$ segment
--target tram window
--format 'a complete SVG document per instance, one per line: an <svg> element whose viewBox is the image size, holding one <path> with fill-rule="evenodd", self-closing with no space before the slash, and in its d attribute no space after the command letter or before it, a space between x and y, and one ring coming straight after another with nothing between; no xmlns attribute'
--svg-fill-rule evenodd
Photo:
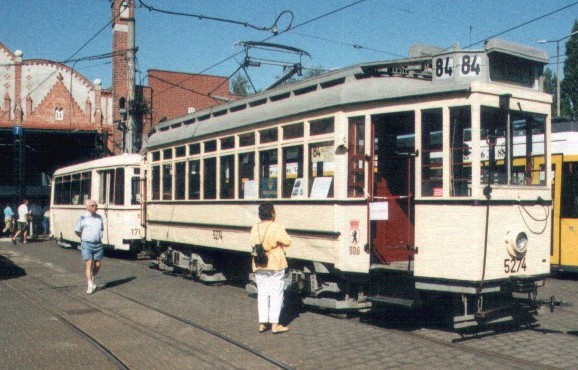
<svg viewBox="0 0 578 370"><path fill-rule="evenodd" d="M334 146L333 142L320 143L310 144L309 149L309 156L310 160L309 165L309 198L329 198L333 197L333 180L335 163L334 160Z"/></svg>
<svg viewBox="0 0 578 370"><path fill-rule="evenodd" d="M538 166L538 163L544 163L544 158L543 149L538 149L538 147L543 147L544 134L545 128L545 116L541 115L516 111L512 111L510 119L512 123L512 138L513 136L512 151L513 155L511 167L513 167L510 185L519 185L534 186L545 185L545 171ZM521 171L516 172L514 168L520 168Z"/></svg>
<svg viewBox="0 0 578 370"><path fill-rule="evenodd" d="M206 153L215 152L217 149L217 145L216 140L212 140L204 143L204 152Z"/></svg>
<svg viewBox="0 0 578 370"><path fill-rule="evenodd" d="M319 120L311 121L310 124L310 135L312 136L333 133L334 131L334 117L329 117L331 118L327 118Z"/></svg>
<svg viewBox="0 0 578 370"><path fill-rule="evenodd" d="M288 125L283 127L283 138L284 140L288 140L298 138L300 138L304 136L304 124L302 123L298 123L296 124Z"/></svg>
<svg viewBox="0 0 578 370"><path fill-rule="evenodd" d="M55 177L54 182L54 191L53 204L62 204L62 184L63 178L61 177Z"/></svg>
<svg viewBox="0 0 578 370"><path fill-rule="evenodd" d="M171 159L173 157L172 148L168 149L163 150L163 158L164 160Z"/></svg>
<svg viewBox="0 0 578 370"><path fill-rule="evenodd" d="M427 110L422 112L422 169L422 196L443 196L443 160L442 121L442 109Z"/></svg>
<svg viewBox="0 0 578 370"><path fill-rule="evenodd" d="M185 194L186 172L186 162L176 162L175 165L175 200L180 200L185 199Z"/></svg>
<svg viewBox="0 0 578 370"><path fill-rule="evenodd" d="M252 131L251 133L243 134L239 136L239 146L242 147L250 146L255 145L255 135Z"/></svg>
<svg viewBox="0 0 578 370"><path fill-rule="evenodd" d="M216 184L217 186L216 179L217 174L216 171L216 158L207 158L203 160L204 169L203 170L204 178L203 187L204 195L204 199L216 199Z"/></svg>
<svg viewBox="0 0 578 370"><path fill-rule="evenodd" d="M80 204L85 204L91 197L91 181L92 173L90 172L85 172L81 174L81 178L80 199Z"/></svg>
<svg viewBox="0 0 578 370"><path fill-rule="evenodd" d="M221 139L221 150L233 149L235 146L235 141L234 137L229 137Z"/></svg>
<svg viewBox="0 0 578 370"><path fill-rule="evenodd" d="M78 173L77 174L73 174L71 180L71 200L73 205L83 204L78 202L80 202L80 192L81 184L80 180L82 174Z"/></svg>
<svg viewBox="0 0 578 370"><path fill-rule="evenodd" d="M260 157L259 186L259 198L277 198L277 191L278 163L278 149L273 149L271 150L266 150L259 152Z"/></svg>
<svg viewBox="0 0 578 370"><path fill-rule="evenodd" d="M354 117L349 118L348 147L348 197L363 197L365 194L365 117Z"/></svg>
<svg viewBox="0 0 578 370"><path fill-rule="evenodd" d="M155 161L159 161L160 159L160 151L155 151L157 152L152 152L152 159L153 163Z"/></svg>
<svg viewBox="0 0 578 370"><path fill-rule="evenodd" d="M162 165L162 200L172 200L172 181L173 171L171 163L166 163Z"/></svg>
<svg viewBox="0 0 578 370"><path fill-rule="evenodd" d="M66 205L71 204L71 180L70 176L65 176L63 177L62 186L62 203L60 204L64 204Z"/></svg>
<svg viewBox="0 0 578 370"><path fill-rule="evenodd" d="M578 162L565 162L562 167L562 177L561 186L560 217L565 218L578 218Z"/></svg>
<svg viewBox="0 0 578 370"><path fill-rule="evenodd" d="M189 183L188 196L189 199L200 199L200 160L190 160L188 163L189 168L188 171L189 174L188 179Z"/></svg>
<svg viewBox="0 0 578 370"><path fill-rule="evenodd" d="M261 144L276 142L278 139L278 132L276 126L275 128L263 130L259 131L260 141Z"/></svg>
<svg viewBox="0 0 578 370"><path fill-rule="evenodd" d="M124 168L118 168L115 170L114 193L114 199L113 204L118 205L124 205L124 187L125 173Z"/></svg>
<svg viewBox="0 0 578 370"><path fill-rule="evenodd" d="M186 154L186 148L185 146L175 147L175 157L184 157Z"/></svg>
<svg viewBox="0 0 578 370"><path fill-rule="evenodd" d="M221 162L220 167L220 199L234 199L234 186L235 176L234 155L229 155L227 156L222 156L220 159Z"/></svg>
<svg viewBox="0 0 578 370"><path fill-rule="evenodd" d="M471 152L471 116L470 107L456 107L450 109L450 147L451 179L450 196L471 196L472 173L472 169L470 156Z"/></svg>
<svg viewBox="0 0 578 370"><path fill-rule="evenodd" d="M134 205L140 204L141 200L140 191L140 177L134 175L131 179L131 204Z"/></svg>
<svg viewBox="0 0 578 370"><path fill-rule="evenodd" d="M545 171L536 164L544 162L544 154L535 155L536 152L542 152L545 123L545 116L526 112L501 110L497 108L482 107L481 138L482 184L487 184L489 173L493 174L490 183L499 184L506 184L522 186L541 185L545 184ZM508 121L512 123L508 129L507 125ZM493 150L489 150L491 143ZM508 180L508 171L511 175Z"/></svg>
<svg viewBox="0 0 578 370"><path fill-rule="evenodd" d="M283 178L282 185L282 198L299 198L303 197L303 190L301 187L302 181L296 181L299 179L303 180L303 146L295 146L283 148L283 170L282 174Z"/></svg>
<svg viewBox="0 0 578 370"><path fill-rule="evenodd" d="M239 154L239 173L238 178L239 194L239 198L244 199L256 199L255 185L254 180L255 156L253 152L243 153Z"/></svg>
<svg viewBox="0 0 578 370"><path fill-rule="evenodd" d="M160 166L153 166L152 169L151 183L152 193L152 197L151 195L152 200L159 200L160 198Z"/></svg>
<svg viewBox="0 0 578 370"><path fill-rule="evenodd" d="M190 144L189 147L189 155L195 155L200 154L200 144L196 143L198 144Z"/></svg>

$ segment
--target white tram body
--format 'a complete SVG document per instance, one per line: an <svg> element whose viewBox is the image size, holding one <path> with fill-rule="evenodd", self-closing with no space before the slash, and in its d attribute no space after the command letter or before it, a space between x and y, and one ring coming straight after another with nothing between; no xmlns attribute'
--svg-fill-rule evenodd
<svg viewBox="0 0 578 370"><path fill-rule="evenodd" d="M417 55L406 59L356 65L158 124L145 147L147 241L161 249L160 268L185 270L205 282L223 282L233 274L225 261L246 272L249 267L249 230L258 220L257 205L264 200L274 201L278 220L284 224L293 241L286 251L289 262L288 282L304 295L304 304L334 309L361 309L380 304L411 307L441 298L456 303L453 312L455 327L512 318L516 293L525 293L530 300L549 273L551 185L550 146L551 96L542 91L542 68L549 60L541 50L492 39L480 50L453 50L430 56ZM523 144L515 137L525 135ZM539 145L543 154L535 155Z"/></svg>
<svg viewBox="0 0 578 370"><path fill-rule="evenodd" d="M52 183L50 224L53 235L62 246L79 245L79 239L74 231L77 222L81 214L87 212L86 203L87 199L95 199L99 205L97 213L103 217L104 229L102 242L107 249L126 251L141 251L145 236L144 225L141 220L140 177L140 168L141 156L137 154L124 154L117 156L103 158L59 169L53 175Z"/></svg>

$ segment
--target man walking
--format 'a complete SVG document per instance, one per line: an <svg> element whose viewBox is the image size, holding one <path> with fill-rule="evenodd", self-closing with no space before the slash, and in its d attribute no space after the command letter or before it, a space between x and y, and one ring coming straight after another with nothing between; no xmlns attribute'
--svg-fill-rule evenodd
<svg viewBox="0 0 578 370"><path fill-rule="evenodd" d="M87 212L80 216L75 227L75 232L81 239L81 248L82 258L86 264L86 268L85 272L87 280L87 294L92 294L97 288L95 277L98 273L101 266L101 262L104 252L102 243L101 242L103 229L103 220L101 216L96 213L98 208L96 201L89 199L87 202Z"/></svg>
<svg viewBox="0 0 578 370"><path fill-rule="evenodd" d="M14 235L12 239L13 244L17 244L16 238L22 233L23 244L27 244L28 226L29 218L30 216L28 206L28 200L24 199L22 204L18 207L18 218L17 222L18 230Z"/></svg>

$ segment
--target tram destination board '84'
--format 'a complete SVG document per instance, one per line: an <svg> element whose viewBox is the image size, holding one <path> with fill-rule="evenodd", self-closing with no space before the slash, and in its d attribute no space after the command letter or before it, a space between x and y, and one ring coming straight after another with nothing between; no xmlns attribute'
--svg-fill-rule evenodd
<svg viewBox="0 0 578 370"><path fill-rule="evenodd" d="M539 71L542 69L547 56L543 51L501 40L489 40L484 46L484 50L464 50L458 49L433 56L432 61L432 71L434 83L467 83L477 80L487 82L500 82L539 90Z"/></svg>
<svg viewBox="0 0 578 370"><path fill-rule="evenodd" d="M487 55L483 52L456 52L448 54L440 55L433 58L432 65L434 81L443 82L462 82L476 80L488 80L488 60Z"/></svg>

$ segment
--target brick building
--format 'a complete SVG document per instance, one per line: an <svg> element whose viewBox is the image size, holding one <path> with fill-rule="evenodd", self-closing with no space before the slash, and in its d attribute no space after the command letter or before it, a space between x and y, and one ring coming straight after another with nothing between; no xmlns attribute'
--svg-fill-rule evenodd
<svg viewBox="0 0 578 370"><path fill-rule="evenodd" d="M76 162L80 158L88 159L96 157L107 151L108 137L112 129L112 99L110 91L103 90L99 80L91 82L66 65L46 60L33 59L25 60L21 51L12 52L4 45L0 43L0 62L3 74L3 83L0 87L0 165L2 173L0 177L0 199L12 199L24 196L47 199L49 189L48 178L57 167Z"/></svg>
<svg viewBox="0 0 578 370"><path fill-rule="evenodd" d="M157 123L161 120L166 119L170 119L192 113L192 112L205 109L239 97L229 93L229 81L226 77L187 73L149 69L148 72L148 85L151 89L151 103L154 108L152 115L152 122Z"/></svg>

